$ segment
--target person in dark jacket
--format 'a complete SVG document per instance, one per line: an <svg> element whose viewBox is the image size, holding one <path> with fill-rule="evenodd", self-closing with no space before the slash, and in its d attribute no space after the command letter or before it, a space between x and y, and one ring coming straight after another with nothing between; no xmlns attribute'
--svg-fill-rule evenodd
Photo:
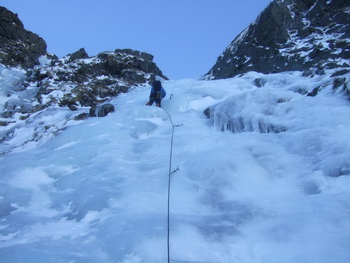
<svg viewBox="0 0 350 263"><path fill-rule="evenodd" d="M152 88L150 94L149 100L150 101L145 104L151 106L155 101L157 107L161 107L161 100L166 96L166 92L162 86L161 82L159 80L155 80L152 84Z"/></svg>

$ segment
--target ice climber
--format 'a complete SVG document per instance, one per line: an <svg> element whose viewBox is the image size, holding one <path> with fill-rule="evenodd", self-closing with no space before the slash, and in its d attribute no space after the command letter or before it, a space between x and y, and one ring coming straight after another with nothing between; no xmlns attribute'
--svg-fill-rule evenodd
<svg viewBox="0 0 350 263"><path fill-rule="evenodd" d="M155 80L152 84L152 88L150 93L149 100L150 101L145 104L151 106L155 101L157 107L161 107L161 100L166 96L166 92L161 83L159 80Z"/></svg>

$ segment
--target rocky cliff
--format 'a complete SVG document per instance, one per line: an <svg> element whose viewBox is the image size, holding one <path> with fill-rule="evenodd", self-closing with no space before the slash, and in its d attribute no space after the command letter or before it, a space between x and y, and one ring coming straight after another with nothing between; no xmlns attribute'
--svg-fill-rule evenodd
<svg viewBox="0 0 350 263"><path fill-rule="evenodd" d="M119 93L128 91L130 87L141 84L145 84L152 81L157 77L167 79L153 61L153 56L147 53L128 49L118 49L114 51L103 52L90 58L83 48L61 59L49 56L42 58L43 65L32 70L26 84L28 87L37 88L36 98L41 107L48 107L54 105L58 105L61 107L67 107L74 112L79 107L90 107L90 116L94 116L93 112L101 104L118 95Z"/></svg>
<svg viewBox="0 0 350 263"><path fill-rule="evenodd" d="M343 75L350 72L350 0L275 0L266 8L252 24L236 37L223 53L209 72L205 75L205 79L218 79L229 78L250 71L265 73L274 73L288 71L303 71L307 74L324 74L331 71L335 76Z"/></svg>
<svg viewBox="0 0 350 263"><path fill-rule="evenodd" d="M96 56L89 56L84 48L62 58L47 53L45 41L37 35L25 29L18 16L5 8L0 6L0 141L5 145L7 141L14 140L19 137L19 131L29 123L37 123L36 128L29 137L24 140L19 140L17 144L22 145L34 140L41 140L44 136L49 137L56 134L63 129L70 120L77 120L84 119L90 116L106 116L109 112L114 111L113 105L107 102L122 92L127 92L132 86L145 85L157 78L167 79L153 61L153 56L144 52L127 49L118 49L114 51L102 52ZM55 120L54 115L60 112L65 115L60 124ZM5 146L1 151L8 151Z"/></svg>
<svg viewBox="0 0 350 263"><path fill-rule="evenodd" d="M16 14L14 14L5 8L0 6L0 63L10 66L20 66L26 69L34 66L35 65L39 64L38 59L41 55L46 55L46 44L44 40L37 35L25 29L22 22L21 22Z"/></svg>

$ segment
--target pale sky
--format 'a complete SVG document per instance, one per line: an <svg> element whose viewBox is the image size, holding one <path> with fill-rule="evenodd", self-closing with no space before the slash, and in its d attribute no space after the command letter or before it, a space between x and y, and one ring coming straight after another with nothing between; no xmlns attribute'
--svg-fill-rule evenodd
<svg viewBox="0 0 350 263"><path fill-rule="evenodd" d="M42 37L47 43L49 52L61 57L74 52L84 47L89 55L93 56L104 51L110 51L120 48L129 48L149 53L154 56L154 61L169 79L199 78L206 74L215 63L218 57L237 35L253 22L272 0L0 0L0 5L17 14L26 28Z"/></svg>

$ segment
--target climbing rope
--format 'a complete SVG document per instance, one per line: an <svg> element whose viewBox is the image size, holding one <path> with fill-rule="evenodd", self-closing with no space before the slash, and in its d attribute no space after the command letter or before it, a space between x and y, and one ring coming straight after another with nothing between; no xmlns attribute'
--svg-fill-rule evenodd
<svg viewBox="0 0 350 263"><path fill-rule="evenodd" d="M175 127L179 127L183 125L183 124L178 125L174 125L170 113L164 109L163 109L168 115L172 126L171 141L170 151L169 162L168 184L168 188L167 205L167 262L170 263L170 200L171 194L170 196L171 188L171 175L180 169L178 167L174 170L172 170L172 161L173 145L174 131Z"/></svg>

